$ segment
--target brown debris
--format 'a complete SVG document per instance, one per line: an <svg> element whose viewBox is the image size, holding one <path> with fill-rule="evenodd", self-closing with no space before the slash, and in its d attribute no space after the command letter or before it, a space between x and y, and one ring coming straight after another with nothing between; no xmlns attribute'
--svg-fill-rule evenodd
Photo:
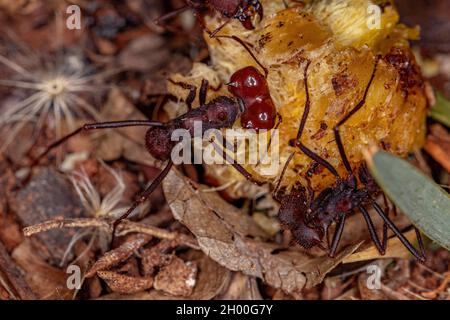
<svg viewBox="0 0 450 320"><path fill-rule="evenodd" d="M25 300L32 300L36 298L35 294L24 279L22 271L18 267L10 257L2 243L0 241L0 284L4 286L4 290L8 291L8 294L14 298L19 298Z"/></svg>
<svg viewBox="0 0 450 320"><path fill-rule="evenodd" d="M185 262L181 259L175 256L174 256L170 263L166 266L162 268L155 278L154 285L155 289L160 290L172 295L187 297L191 295L196 284L198 270L196 262Z"/></svg>
<svg viewBox="0 0 450 320"><path fill-rule="evenodd" d="M112 271L98 271L97 275L106 282L109 288L114 292L125 294L131 294L139 292L150 289L153 284L153 278L149 277L134 277L122 274Z"/></svg>
<svg viewBox="0 0 450 320"><path fill-rule="evenodd" d="M67 288L67 282L68 274L62 270L51 266L37 254L30 240L26 240L12 252L12 257L24 272L25 277L24 278L33 291L39 299L47 299L51 300L56 299L71 299L73 295L73 291Z"/></svg>
<svg viewBox="0 0 450 320"><path fill-rule="evenodd" d="M73 192L70 183L53 169L47 168L42 168L34 175L26 186L10 197L11 208L16 214L23 225L28 226L38 224L45 221L57 218L76 218L81 217L82 210L77 197ZM41 244L39 252L44 256L50 258L54 263L59 263L62 259L73 234L72 232L67 232L59 230L53 230L49 232L37 235L35 239L35 245Z"/></svg>
<svg viewBox="0 0 450 320"><path fill-rule="evenodd" d="M430 133L427 138L425 146L425 150L446 170L450 173L450 134L442 125L438 124L433 124L430 129Z"/></svg>
<svg viewBox="0 0 450 320"><path fill-rule="evenodd" d="M356 249L359 244L348 247L340 252L335 259L331 259L326 256L315 258L296 250L295 248L286 248L260 240L268 237L249 216L245 216L238 210L224 201L216 193L205 193L200 191L204 188L173 172L166 177L163 183L163 187L168 201L175 217L187 227L197 238L200 248L209 256L222 265L233 271L241 271L245 274L263 279L268 284L277 288L281 288L288 292L298 292L305 287L310 287L320 283L328 272Z"/></svg>
<svg viewBox="0 0 450 320"><path fill-rule="evenodd" d="M107 269L117 264L126 260L134 254L136 250L137 250L150 241L151 237L147 235L137 235L132 239L122 244L121 246L106 253L99 259L98 259L85 275L87 279L88 278L92 277L99 271Z"/></svg>

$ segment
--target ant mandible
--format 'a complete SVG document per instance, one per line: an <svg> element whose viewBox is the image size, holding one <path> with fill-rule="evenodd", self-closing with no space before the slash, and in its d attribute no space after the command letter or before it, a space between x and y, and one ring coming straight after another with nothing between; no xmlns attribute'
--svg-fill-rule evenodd
<svg viewBox="0 0 450 320"><path fill-rule="evenodd" d="M339 129L343 125L357 112L364 106L370 88L375 76L380 57L377 56L372 74L361 100L354 108L334 126L333 130L339 153L349 177L343 179L335 168L325 159L321 157L303 144L301 140L310 109L310 101L307 74L311 62L307 61L304 71L304 81L306 96L306 101L296 140L296 146L310 158L330 171L337 178L335 187L325 189L316 197L308 182L308 188L296 186L289 194L274 197L282 203L278 215L281 223L291 230L294 238L301 246L308 249L314 246L324 247L322 243L324 236L328 236L329 227L334 222L338 223L331 243L328 244L330 258L335 256L344 228L347 215L358 209L363 215L371 237L380 254L384 255L387 244L387 228L391 229L394 233L415 258L422 262L426 260L425 252L420 232L415 228L421 252L420 254L390 219L387 214L380 206L372 196L380 192L379 188L364 166L359 169L358 178L364 187L358 188L358 182L345 152ZM380 241L372 220L365 206L372 206L384 222L383 231L383 241ZM287 161L280 179L281 179L294 154Z"/></svg>
<svg viewBox="0 0 450 320"><path fill-rule="evenodd" d="M259 0L202 0L204 1L185 0L186 5L158 18L155 22L156 24L161 25L163 21L170 19L189 9L193 9L196 16L199 16L201 9L211 9L220 13L227 20L223 24L213 31L211 32L204 28L211 37L213 37L234 18L240 21L245 29L250 30L254 29L251 19L256 13L262 21L263 17L263 7ZM204 26L203 20L199 20L203 26Z"/></svg>

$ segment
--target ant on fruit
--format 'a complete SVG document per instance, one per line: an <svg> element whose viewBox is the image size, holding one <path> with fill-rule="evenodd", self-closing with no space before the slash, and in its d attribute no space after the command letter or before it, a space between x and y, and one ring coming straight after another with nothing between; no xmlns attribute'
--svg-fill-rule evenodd
<svg viewBox="0 0 450 320"><path fill-rule="evenodd" d="M185 5L169 13L158 18L155 22L157 25L161 25L163 21L170 19L188 10L193 9L195 13L195 16L199 17L202 10L207 9L219 12L226 20L224 23L212 32L203 27L212 39L221 30L233 19L240 21L244 28L248 30L253 30L254 28L251 19L256 13L262 21L263 17L263 7L259 0L196 0L185 0ZM205 25L201 17L199 20L203 26Z"/></svg>
<svg viewBox="0 0 450 320"><path fill-rule="evenodd" d="M363 215L371 237L380 254L384 255L387 244L387 227L394 233L415 258L424 263L426 259L422 238L419 231L415 229L421 252L420 254L390 219L387 214L375 200L373 196L380 192L378 187L364 165L359 169L358 178L363 187L358 187L358 181L345 152L339 129L356 113L364 106L370 88L375 76L380 57L377 57L371 77L364 92L362 99L333 128L335 139L341 159L348 174L348 178L342 178L334 167L325 159L321 157L303 144L301 140L310 109L310 101L307 74L311 62L307 61L304 71L304 81L306 96L306 101L295 144L306 155L320 165L324 167L336 177L336 186L325 189L316 197L310 185L308 177L308 188L296 185L288 195L281 195L276 194L275 199L279 201L281 205L278 215L281 223L291 230L294 238L301 246L307 249L317 246L325 248L322 244L323 238L327 236L330 258L335 256L344 228L347 216L355 210L359 210ZM372 220L366 208L368 206L373 207L383 221L383 241L380 241ZM334 221L337 225L330 245L328 238L329 227ZM284 168L278 185L274 193L276 193L285 171L294 154L292 154L288 159Z"/></svg>
<svg viewBox="0 0 450 320"><path fill-rule="evenodd" d="M197 87L193 85L169 80L174 84L190 91L185 101L188 106L188 111L182 115L165 123L148 120L129 120L86 124L48 146L46 150L32 162L31 167L33 167L52 150L65 142L72 137L82 132L101 129L112 129L116 128L140 126L150 127L147 131L145 138L145 144L148 152L156 159L168 162L161 172L122 216L115 220L113 226L113 235L111 243L113 243L116 229L120 222L125 219L142 203L149 197L170 171L173 165L170 154L177 143L171 140L172 133L177 129L184 129L194 135L194 123L198 121L202 122L202 134L211 129L231 128L240 114L248 117L246 118L257 117L260 121L257 129L273 129L274 122L260 120L275 118L276 110L271 100L268 87L264 76L253 67L249 67L237 71L231 78L234 83L230 90L235 97L220 96L211 101L206 103L207 92L209 88L209 82L203 78L199 92L199 108L191 109L196 96ZM243 167L228 156L226 152L219 152L226 161L248 180L257 185L264 184L257 180ZM267 70L256 58L243 41L236 37L224 36L233 39L243 45L244 47L267 74ZM250 104L247 109L246 103Z"/></svg>
<svg viewBox="0 0 450 320"><path fill-rule="evenodd" d="M261 130L272 130L276 125L276 118L279 118L278 125L281 121L281 116L279 115L271 97L270 92L266 78L268 74L268 70L256 57L249 46L241 39L235 36L217 36L217 38L224 38L231 39L239 43L245 49L260 68L264 71L264 75L256 68L252 66L245 67L238 70L231 75L230 80L227 84L229 92L238 99L241 104L241 124L244 129L253 129L258 132ZM185 101L190 110L196 95L197 88L190 84L182 82L176 82L170 79L170 82L183 88L190 91ZM200 94L204 94L209 84L203 80L200 90Z"/></svg>

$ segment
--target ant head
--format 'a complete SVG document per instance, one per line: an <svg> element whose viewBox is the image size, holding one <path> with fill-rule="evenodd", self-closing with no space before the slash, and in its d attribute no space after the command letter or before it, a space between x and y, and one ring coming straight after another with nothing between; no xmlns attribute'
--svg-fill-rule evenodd
<svg viewBox="0 0 450 320"><path fill-rule="evenodd" d="M268 89L265 77L256 68L252 66L248 66L237 71L232 75L228 84L228 88L229 92L245 101L249 99L254 99L260 96L268 95L269 90Z"/></svg>
<svg viewBox="0 0 450 320"><path fill-rule="evenodd" d="M234 15L235 15L238 10L242 0L210 0L209 3L211 7L218 11L225 16L230 18Z"/></svg>
<svg viewBox="0 0 450 320"><path fill-rule="evenodd" d="M153 127L148 130L146 134L146 147L149 153L156 159L164 161L170 159L171 153L175 142L171 141L171 136L173 129L171 126L159 126L157 127Z"/></svg>
<svg viewBox="0 0 450 320"><path fill-rule="evenodd" d="M242 127L246 129L264 130L269 130L274 128L276 120L276 109L271 99L267 98L259 102L252 105L248 106L241 116L241 123Z"/></svg>
<svg viewBox="0 0 450 320"><path fill-rule="evenodd" d="M311 248L321 243L324 235L323 230L308 224L308 201L305 188L301 187L296 187L290 194L283 197L282 199L278 217L281 223L282 224L289 228L296 242L306 249Z"/></svg>

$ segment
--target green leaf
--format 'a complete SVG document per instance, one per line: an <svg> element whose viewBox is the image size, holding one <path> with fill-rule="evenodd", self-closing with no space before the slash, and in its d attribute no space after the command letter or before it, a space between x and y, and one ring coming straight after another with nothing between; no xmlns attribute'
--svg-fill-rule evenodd
<svg viewBox="0 0 450 320"><path fill-rule="evenodd" d="M436 103L431 110L431 117L437 121L442 123L449 127L450 127L450 101L447 100L440 92L436 92Z"/></svg>
<svg viewBox="0 0 450 320"><path fill-rule="evenodd" d="M441 188L416 168L406 161L383 151L376 151L368 157L369 168L374 178L385 193L403 213L407 215L416 227L417 227L429 237L440 245L450 250L450 196Z"/></svg>

